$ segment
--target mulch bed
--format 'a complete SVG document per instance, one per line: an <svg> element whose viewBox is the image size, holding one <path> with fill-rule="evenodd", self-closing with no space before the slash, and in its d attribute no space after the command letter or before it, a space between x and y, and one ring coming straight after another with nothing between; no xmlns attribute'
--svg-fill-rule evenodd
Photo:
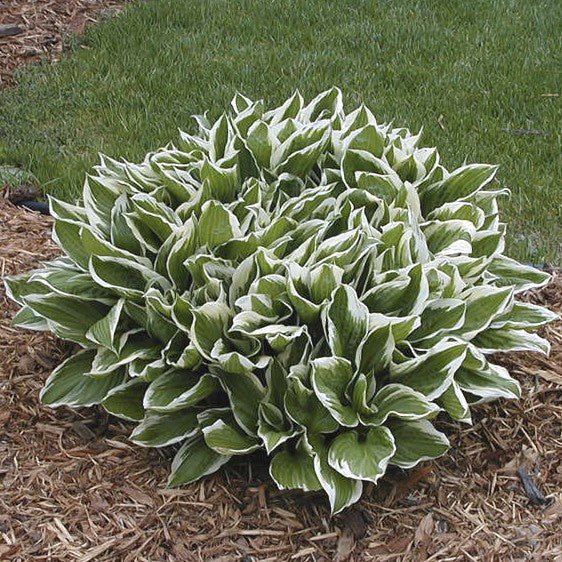
<svg viewBox="0 0 562 562"><path fill-rule="evenodd" d="M87 25L104 17L109 17L119 12L123 4L131 0L0 0L0 89L16 82L13 73L15 69L26 64L44 59L54 62L58 60L63 49L65 37L74 34L82 34Z"/></svg>
<svg viewBox="0 0 562 562"><path fill-rule="evenodd" d="M502 361L524 386L522 401L505 401L475 408L473 427L442 421L441 426L451 438L452 448L448 455L405 472L398 470L389 473L381 484L367 489L360 503L331 520L326 500L320 495L278 491L269 478L263 458L241 459L202 481L173 491L164 488L173 450L142 449L127 442L131 426L94 408L78 410L42 408L38 400L39 389L51 370L70 350L50 334L23 331L9 326L16 307L6 299L2 285L0 289L0 560L190 561L279 560L318 561L496 561L525 560L562 562L560 531L562 520L562 446L561 431L562 397L562 321L550 326L545 333L554 348L549 359L530 354L514 354ZM5 200L0 200L0 274L25 271L58 254L50 239L51 219L15 207ZM562 313L562 277L558 274L547 288L524 296ZM524 467L539 493L526 492L516 471ZM543 494L549 504L536 506L530 498L540 501Z"/></svg>
<svg viewBox="0 0 562 562"><path fill-rule="evenodd" d="M142 449L127 442L130 426L96 408L48 410L39 404L38 392L49 373L70 351L65 343L46 333L28 332L11 327L10 322L17 307L7 299L0 284L0 560L29 561L222 561L287 560L310 561L499 561L521 560L562 562L560 527L562 523L562 321L550 326L545 333L553 345L550 359L532 354L517 354L501 360L524 387L524 398L518 402L501 402L476 408L472 427L441 422L452 443L452 451L437 461L422 464L409 472L393 471L379 485L367 489L360 503L331 519L327 502L321 495L278 491L270 480L262 457L231 463L217 474L176 491L164 488L173 450ZM67 34L81 34L88 23L117 12L125 2L114 0L0 0L0 25L13 28L0 39L0 88L14 83L13 71L19 66L44 58L57 61ZM51 219L21 209L0 198L0 277L32 268L59 253L50 239ZM562 314L562 275L558 274L547 288L525 296ZM528 473L527 493L516 470ZM545 496L548 505L533 504Z"/></svg>

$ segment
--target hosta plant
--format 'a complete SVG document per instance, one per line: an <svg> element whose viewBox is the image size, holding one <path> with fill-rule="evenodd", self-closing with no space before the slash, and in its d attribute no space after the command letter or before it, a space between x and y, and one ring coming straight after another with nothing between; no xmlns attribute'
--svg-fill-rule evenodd
<svg viewBox="0 0 562 562"><path fill-rule="evenodd" d="M334 88L305 103L298 92L274 110L236 94L231 111L214 122L198 115L198 135L181 134L177 142L147 155L139 165L105 157L86 180L80 205L50 199L54 239L66 254L35 271L6 280L9 293L21 306L14 323L28 329L49 330L83 348L53 371L41 393L42 402L53 407L101 405L110 413L135 423L130 439L137 444L156 448L177 444L169 485L186 484L217 470L232 457L264 449L270 458L270 475L279 487L326 491L334 513L359 499L364 481L377 483L389 465L407 468L444 454L450 442L432 423L440 411L462 422L470 422L470 405L498 398L517 398L521 392L518 383L487 357L493 352L525 350L548 352L548 343L532 332L555 317L544 308L515 300L516 293L547 283L548 275L504 256L504 224L499 221L497 199L505 193L494 181L495 166L473 163L450 172L440 164L437 149L418 147L419 135L378 123L366 106L345 114L340 91Z"/></svg>

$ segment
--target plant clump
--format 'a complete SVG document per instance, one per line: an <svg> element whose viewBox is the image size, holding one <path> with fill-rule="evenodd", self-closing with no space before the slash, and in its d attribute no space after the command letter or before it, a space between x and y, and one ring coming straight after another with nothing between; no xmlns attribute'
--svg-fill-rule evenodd
<svg viewBox="0 0 562 562"><path fill-rule="evenodd" d="M108 412L136 423L129 439L145 447L179 445L168 480L171 487L189 483L217 470L235 455L245 455L262 448L270 457L270 475L279 487L326 491L334 513L360 499L363 482L377 482L390 465L408 468L446 452L450 442L432 423L440 411L459 421L470 422L470 406L487 400L519 397L520 385L487 357L493 352L527 350L548 353L549 343L533 332L557 316L542 307L514 300L517 293L547 283L549 275L504 256L504 224L499 221L497 199L507 191L494 186L495 166L472 163L450 172L441 165L436 148L418 148L419 135L378 123L366 106L344 114L341 92L334 87L306 104L298 92L275 110L236 94L231 112L210 123L206 115L197 117L198 135L181 133L177 143L148 154L140 165L104 157L85 182L82 203L74 205L50 199L54 239L66 254L35 271L7 279L8 294L22 306L13 322L28 329L48 330L83 347L52 372L41 393L42 402L53 407L102 405Z"/></svg>

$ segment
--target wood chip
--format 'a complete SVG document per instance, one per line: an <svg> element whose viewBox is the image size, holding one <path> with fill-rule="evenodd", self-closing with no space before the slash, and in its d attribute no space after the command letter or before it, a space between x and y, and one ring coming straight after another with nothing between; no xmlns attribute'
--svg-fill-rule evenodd
<svg viewBox="0 0 562 562"><path fill-rule="evenodd" d="M58 61L62 52L65 37L71 34L79 35L83 33L86 26L104 16L118 14L122 5L135 0L4 0L0 5L0 17L2 21L0 25L0 89L15 83L14 70L23 65L36 62L44 58L52 62Z"/></svg>
<svg viewBox="0 0 562 562"><path fill-rule="evenodd" d="M24 30L20 26L16 25L9 25L0 24L0 37L9 37L17 35L23 32Z"/></svg>
<svg viewBox="0 0 562 562"><path fill-rule="evenodd" d="M21 562L36 560L134 561L233 560L344 560L394 562L476 560L555 560L560 551L562 465L560 419L562 412L562 387L537 372L559 373L562 368L562 322L555 323L541 332L553 345L549 359L528 353L493 357L516 376L524 389L521 401L500 401L473 408L474 426L439 419L436 426L451 438L451 453L411 471L391 470L375 487L368 487L358 505L331 519L327 500L320 494L279 491L269 478L268 465L258 457L234 459L217 473L199 482L173 490L165 488L174 447L159 450L136 447L125 440L133 425L106 416L101 409L45 409L38 400L39 389L54 367L74 349L49 333L20 330L9 326L17 307L9 301L0 282L0 541L0 559ZM0 198L0 270L3 275L26 271L60 254L50 239L51 218L23 210ZM547 305L557 313L562 313L562 279L557 272L550 286L522 295L522 299ZM526 466L543 495L556 498L547 508L531 505L515 472L520 465ZM253 501L256 509L242 512ZM91 430L82 435L78 427Z"/></svg>

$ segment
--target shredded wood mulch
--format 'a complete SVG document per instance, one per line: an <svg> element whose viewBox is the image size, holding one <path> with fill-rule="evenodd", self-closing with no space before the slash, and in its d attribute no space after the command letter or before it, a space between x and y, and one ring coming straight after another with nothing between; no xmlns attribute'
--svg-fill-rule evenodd
<svg viewBox="0 0 562 562"><path fill-rule="evenodd" d="M94 408L78 410L42 408L38 400L39 389L53 367L71 350L50 334L24 331L9 326L16 307L7 300L2 286L0 293L0 560L163 561L368 561L562 561L560 530L562 522L562 321L545 330L553 348L550 359L531 354L515 354L501 360L522 383L525 395L521 401L505 401L475 408L473 426L440 422L453 444L448 455L405 472L398 470L389 473L381 484L367 489L360 503L331 520L324 496L278 491L269 478L263 457L244 458L198 483L175 490L164 488L173 450L142 449L127 442L130 426ZM59 253L50 240L51 219L18 208L0 199L0 273L4 275L27 270ZM558 274L547 288L524 296L562 313L562 277Z"/></svg>
<svg viewBox="0 0 562 562"><path fill-rule="evenodd" d="M14 70L23 65L43 59L53 62L58 61L64 46L65 38L71 35L81 35L88 24L113 15L119 12L124 4L132 0L0 0L0 89L14 83Z"/></svg>

